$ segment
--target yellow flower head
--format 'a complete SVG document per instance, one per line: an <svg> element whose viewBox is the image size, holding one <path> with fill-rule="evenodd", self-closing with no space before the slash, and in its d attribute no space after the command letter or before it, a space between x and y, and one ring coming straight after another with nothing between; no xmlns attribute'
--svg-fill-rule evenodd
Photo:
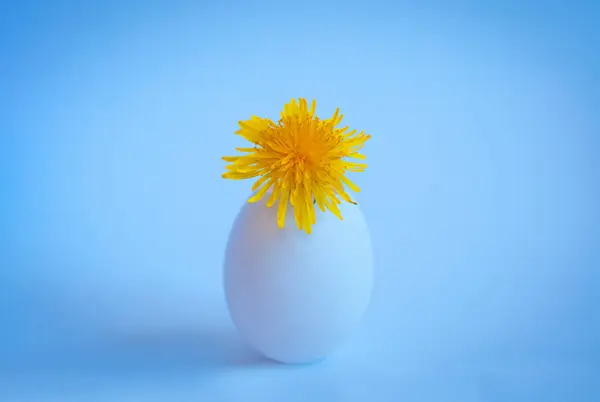
<svg viewBox="0 0 600 402"><path fill-rule="evenodd" d="M279 199L277 221L280 228L284 227L288 201L294 210L295 221L299 229L309 233L316 222L315 203L324 213L326 208L339 218L343 219L337 205L341 203L340 198L346 202L354 203L344 189L344 185L357 193L361 190L345 176L346 171L361 172L366 168L367 164L348 161L347 158L364 160L365 156L358 152L371 136L362 132L358 133L354 130L348 131L348 127L337 128L343 117L337 109L331 118L322 120L315 115L316 101L313 100L309 109L306 99L292 100L285 105L278 123L269 119L253 116L248 120L239 122L240 129L236 133L255 145L251 148L235 148L245 155L222 157L228 163L223 178L237 180L259 177L251 189L256 193L247 202L256 202L271 190L266 206L271 207Z"/></svg>

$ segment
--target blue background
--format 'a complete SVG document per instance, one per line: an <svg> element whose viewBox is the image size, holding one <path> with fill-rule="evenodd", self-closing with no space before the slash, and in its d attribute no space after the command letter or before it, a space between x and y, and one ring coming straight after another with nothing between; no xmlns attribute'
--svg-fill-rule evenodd
<svg viewBox="0 0 600 402"><path fill-rule="evenodd" d="M350 2L60 2L4 1L0 9L0 269L0 399L8 401L96 400L425 401L600 401L600 5L596 2ZM363 190L359 198L372 232L377 268L372 304L360 330L332 358L317 366L289 367L268 364L244 348L227 316L220 282L223 251L230 226L249 191L250 183L224 181L220 158L244 143L234 134L237 121L252 114L276 117L283 103L294 97L315 98L322 116L340 107L347 123L374 135L365 149L370 168L354 178Z"/></svg>

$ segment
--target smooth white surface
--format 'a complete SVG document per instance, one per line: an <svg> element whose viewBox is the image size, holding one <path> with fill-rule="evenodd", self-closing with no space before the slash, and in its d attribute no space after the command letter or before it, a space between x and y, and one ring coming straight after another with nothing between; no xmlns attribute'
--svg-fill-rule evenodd
<svg viewBox="0 0 600 402"><path fill-rule="evenodd" d="M254 204L245 203L233 225L227 247L224 268L224 282L226 299L233 322L249 344L270 358L287 363L307 363L322 359L337 346L356 328L369 302L373 277L373 261L368 228L359 207L348 203L340 205L344 221L329 213L317 212L317 221L310 236L298 229L294 221L292 208L288 208L285 228L277 228L277 205L267 209L266 198Z"/></svg>

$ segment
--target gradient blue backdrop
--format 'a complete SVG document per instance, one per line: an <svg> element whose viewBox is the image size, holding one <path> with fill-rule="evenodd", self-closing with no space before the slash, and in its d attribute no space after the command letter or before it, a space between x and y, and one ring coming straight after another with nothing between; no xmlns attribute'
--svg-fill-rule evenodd
<svg viewBox="0 0 600 402"><path fill-rule="evenodd" d="M599 2L361 2L131 2L3 1L0 10L0 266L0 401L256 400L261 401L600 401L599 269L600 265L600 10ZM377 267L373 303L358 334L322 365L297 368L270 365L244 349L227 316L221 286L222 254L230 226L249 189L249 183L223 181L221 157L242 143L233 133L237 122L253 114L275 117L284 102L299 96L318 99L318 111L327 115L340 106L349 124L374 135L366 148L370 169L355 179L363 190L359 198L372 231Z"/></svg>

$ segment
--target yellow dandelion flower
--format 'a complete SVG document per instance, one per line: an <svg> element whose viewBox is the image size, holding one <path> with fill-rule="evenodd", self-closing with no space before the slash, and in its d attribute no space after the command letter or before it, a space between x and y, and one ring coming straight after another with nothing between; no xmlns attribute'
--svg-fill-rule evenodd
<svg viewBox="0 0 600 402"><path fill-rule="evenodd" d="M315 115L316 101L313 100L309 109L306 99L297 100L293 99L283 107L278 123L266 118L253 116L248 120L239 122L240 129L236 133L255 145L250 148L235 148L244 155L222 157L224 161L229 162L222 177L228 179L238 180L258 177L252 188L255 193L247 202L257 202L270 192L266 205L271 208L278 200L277 222L280 228L284 227L288 203L292 206L296 223L299 229L309 233L316 222L315 204L323 211L328 210L343 220L338 205L343 200L350 203L354 203L345 190L345 186L357 193L360 189L345 176L347 171L358 172L366 170L367 164L348 161L347 158L364 160L365 156L358 152L371 135L346 128L337 128L343 118L338 108L330 119L321 119Z"/></svg>

